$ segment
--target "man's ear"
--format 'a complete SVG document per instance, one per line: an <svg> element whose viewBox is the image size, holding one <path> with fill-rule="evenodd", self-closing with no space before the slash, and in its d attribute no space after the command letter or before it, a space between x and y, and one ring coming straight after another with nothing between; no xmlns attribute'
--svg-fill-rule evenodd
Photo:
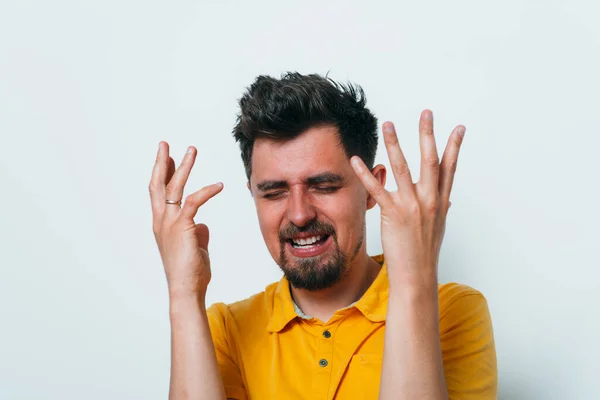
<svg viewBox="0 0 600 400"><path fill-rule="evenodd" d="M249 182L248 180L246 185L248 189L250 192L251 196L253 196L252 190L250 184L250 180Z"/></svg>
<svg viewBox="0 0 600 400"><path fill-rule="evenodd" d="M372 175L378 180L381 185L385 187L386 180L386 176L387 172L385 166L381 164L377 164L371 171ZM371 209L377 204L374 197L367 191L367 210Z"/></svg>

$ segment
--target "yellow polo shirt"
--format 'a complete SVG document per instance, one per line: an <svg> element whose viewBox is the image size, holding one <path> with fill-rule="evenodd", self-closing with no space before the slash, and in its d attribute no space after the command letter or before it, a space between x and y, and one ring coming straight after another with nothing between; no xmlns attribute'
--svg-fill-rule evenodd
<svg viewBox="0 0 600 400"><path fill-rule="evenodd" d="M228 305L217 303L208 308L209 323L227 398L264 400L309 399L377 399L382 363L389 282L383 256L374 257L383 266L377 277L362 297L350 306L337 311L329 321L322 322L315 318L303 318L297 314L286 278L267 286L265 291L244 300ZM440 335L446 384L451 399L495 399L497 391L497 365L492 324L486 300L480 292L465 285L454 283L438 284L440 323Z"/></svg>

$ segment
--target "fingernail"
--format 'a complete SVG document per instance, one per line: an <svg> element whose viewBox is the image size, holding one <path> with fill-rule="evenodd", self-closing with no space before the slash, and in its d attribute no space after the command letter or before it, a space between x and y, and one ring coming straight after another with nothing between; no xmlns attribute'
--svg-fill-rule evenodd
<svg viewBox="0 0 600 400"><path fill-rule="evenodd" d="M462 126L458 128L457 132L459 136L463 137L465 135L465 131L466 131L465 127Z"/></svg>
<svg viewBox="0 0 600 400"><path fill-rule="evenodd" d="M388 133L392 133L394 132L394 128L392 124L390 123L384 125L384 132Z"/></svg>
<svg viewBox="0 0 600 400"><path fill-rule="evenodd" d="M426 113L425 111L424 119L428 121L433 119L433 116L431 111L427 111Z"/></svg>
<svg viewBox="0 0 600 400"><path fill-rule="evenodd" d="M193 149L192 147L188 147L187 151L188 155L190 153L192 153Z"/></svg>

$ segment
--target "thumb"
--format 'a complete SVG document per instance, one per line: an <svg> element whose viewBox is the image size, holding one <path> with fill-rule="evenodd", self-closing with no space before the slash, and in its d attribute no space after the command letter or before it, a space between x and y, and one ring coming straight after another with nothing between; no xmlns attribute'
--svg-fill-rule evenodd
<svg viewBox="0 0 600 400"><path fill-rule="evenodd" d="M194 229L195 229L195 234L198 240L199 246L208 252L209 234L209 230L207 226L207 225L200 223L202 224L197 224Z"/></svg>

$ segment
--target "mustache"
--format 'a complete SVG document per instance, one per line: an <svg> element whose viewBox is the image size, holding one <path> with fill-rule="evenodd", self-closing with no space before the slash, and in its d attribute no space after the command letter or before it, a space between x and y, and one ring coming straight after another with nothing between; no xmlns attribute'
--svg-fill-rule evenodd
<svg viewBox="0 0 600 400"><path fill-rule="evenodd" d="M299 227L291 223L279 232L279 239L282 243L290 239L299 234L305 234L316 235L320 234L329 235L335 235L335 229L330 225L320 221L314 220L309 223L301 227Z"/></svg>

